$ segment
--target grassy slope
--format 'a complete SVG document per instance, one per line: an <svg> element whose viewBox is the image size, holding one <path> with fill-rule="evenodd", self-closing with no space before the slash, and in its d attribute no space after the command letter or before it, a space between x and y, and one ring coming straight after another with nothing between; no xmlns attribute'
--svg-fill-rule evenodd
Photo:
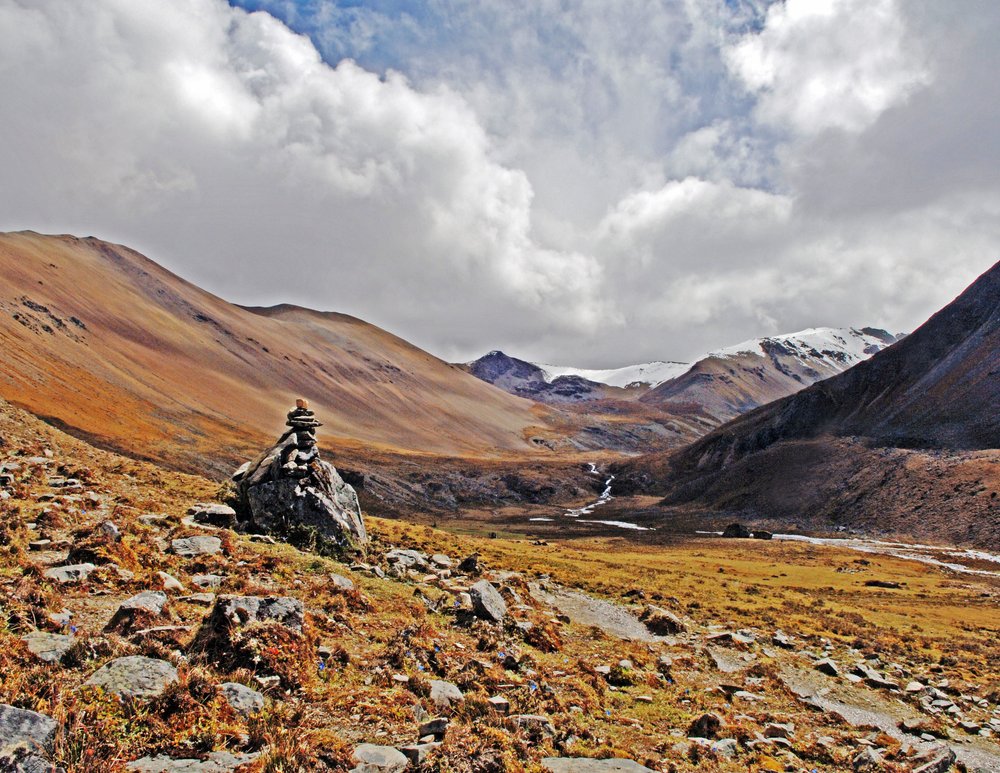
<svg viewBox="0 0 1000 773"><path fill-rule="evenodd" d="M881 557L864 564L856 554L801 545L700 540L662 548L643 548L622 540L580 540L533 546L523 539L487 539L372 518L373 559L390 543L460 557L477 550L489 567L538 576L620 600L634 590L688 618L696 636L670 644L624 643L583 622L549 623L546 610L534 607L518 614L545 628L555 651L546 651L488 626L459 627L448 613L429 612L415 593L437 597L432 586L353 575L361 592L339 595L324 578L346 567L283 546L254 545L240 535L226 535L224 556L188 561L161 552L157 541L196 532L179 521L189 502L210 498L216 484L96 450L0 402L2 454L21 458L48 450L101 497L126 536L111 558L136 574L131 582L104 568L87 584L58 589L39 577L45 555L26 551L26 521L41 521L54 537L91 530L102 514L55 505L61 515L39 518L35 495L47 490L39 473L23 476L15 500L0 505L0 582L9 626L0 628L0 701L47 712L64 722L57 754L70 771L115 771L127 760L156 750L186 757L217 748L265 745L270 749L259 765L271 771L316 770L347 761L354 742L408 743L416 736L410 707L416 702L431 710L425 691L429 675L452 679L468 693L432 770L519 770L554 750L552 740L513 732L482 703L490 694L505 694L518 712L548 714L566 741L562 753L592 756L625 755L663 770L781 770L788 760L778 748L742 749L735 760L674 748L692 719L705 710L715 711L729 723L728 735L749 739L769 721L793 721L797 767L829 771L845 769L858 736L876 736L799 704L778 679L780 662L756 649L757 663L741 674L721 674L712 669L699 637L713 625L755 629L764 639L777 627L797 636L801 646L818 651L825 638L839 658L851 645L903 664L910 674L925 680L948 678L955 690L999 699L997 585L987 580L957 578L915 563ZM182 683L161 700L133 705L74 690L112 655L141 653L173 660L192 633L137 643L100 631L122 597L154 585L156 570L169 571L189 587L195 572L215 571L228 576L226 592L274 593L302 598L310 612L309 636L335 650L322 670L310 650L281 649L274 665L294 686L269 693L270 709L250 722L234 715L214 693L221 680L252 681L250 670L227 671L196 662L181 665ZM66 667L36 665L19 642L18 636L63 605L77 612L78 644ZM633 685L612 689L592 668L626 657L634 661ZM197 626L205 609L174 599L170 613L173 623ZM733 682L764 697L757 703L730 702L714 687ZM518 653L525 665L521 672L506 671L496 663L500 651ZM135 520L146 511L169 515L163 529L146 528ZM675 659L669 681L656 676L656 658L663 653ZM891 579L905 584L899 591L863 587L866 579ZM877 743L902 762L898 745L880 737ZM394 672L411 676L409 688L391 682Z"/></svg>

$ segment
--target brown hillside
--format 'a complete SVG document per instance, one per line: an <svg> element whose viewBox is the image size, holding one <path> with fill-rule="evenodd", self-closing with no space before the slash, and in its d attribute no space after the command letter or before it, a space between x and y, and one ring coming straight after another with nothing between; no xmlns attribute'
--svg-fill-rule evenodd
<svg viewBox="0 0 1000 773"><path fill-rule="evenodd" d="M182 280L131 249L97 240L23 233L0 234L0 340L4 349L0 370L0 396L82 436L137 457L154 458L188 469L223 472L279 429L291 396L308 397L325 423L322 436L334 446L355 447L361 443L377 451L490 456L531 451L529 428L537 424L544 435L545 410L494 388L377 327L343 314L321 313L289 306L253 310L232 305Z"/></svg>

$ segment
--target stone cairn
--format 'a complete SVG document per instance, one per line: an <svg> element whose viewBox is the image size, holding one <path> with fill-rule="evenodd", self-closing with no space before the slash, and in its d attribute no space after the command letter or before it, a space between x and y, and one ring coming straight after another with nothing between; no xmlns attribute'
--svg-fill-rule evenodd
<svg viewBox="0 0 1000 773"><path fill-rule="evenodd" d="M323 425L315 419L314 412L308 408L308 402L300 397L296 402L295 407L287 415L286 426L291 427L282 439L286 439L289 435L294 434L295 438L295 446L288 448L287 455L281 466L283 472L290 477L297 478L303 478L310 475L310 465L320 458L316 440L316 429Z"/></svg>
<svg viewBox="0 0 1000 773"><path fill-rule="evenodd" d="M368 539L356 492L341 477L334 466L321 459L316 439L316 429L321 426L305 400L300 398L287 416L287 430L276 443L253 460L240 467L232 477L236 487L238 516L249 530L263 532L324 553L343 553L363 548Z"/></svg>

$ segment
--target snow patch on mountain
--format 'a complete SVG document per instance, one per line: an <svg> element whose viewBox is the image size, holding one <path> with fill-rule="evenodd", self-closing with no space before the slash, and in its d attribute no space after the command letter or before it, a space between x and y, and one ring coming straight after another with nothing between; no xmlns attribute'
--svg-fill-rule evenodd
<svg viewBox="0 0 1000 773"><path fill-rule="evenodd" d="M651 362L611 369L582 369L569 366L559 366L547 364L534 363L544 372L546 380L550 382L561 376L574 375L595 382L622 388L637 385L648 385L653 387L685 373L691 368L691 363L663 361Z"/></svg>

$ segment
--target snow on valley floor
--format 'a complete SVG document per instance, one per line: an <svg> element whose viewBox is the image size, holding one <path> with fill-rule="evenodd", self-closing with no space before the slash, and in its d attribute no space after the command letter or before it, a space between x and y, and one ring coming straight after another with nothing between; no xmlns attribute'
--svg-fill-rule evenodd
<svg viewBox="0 0 1000 773"><path fill-rule="evenodd" d="M784 534L774 533L773 539L844 548L875 555L885 555L918 562L951 570L960 573L987 576L1000 577L1000 555L977 550L915 543L906 543L860 538L834 538L814 537L796 534ZM961 560L997 564L997 570L978 569L959 562ZM708 536L721 536L723 532L711 531L698 531L697 534Z"/></svg>

